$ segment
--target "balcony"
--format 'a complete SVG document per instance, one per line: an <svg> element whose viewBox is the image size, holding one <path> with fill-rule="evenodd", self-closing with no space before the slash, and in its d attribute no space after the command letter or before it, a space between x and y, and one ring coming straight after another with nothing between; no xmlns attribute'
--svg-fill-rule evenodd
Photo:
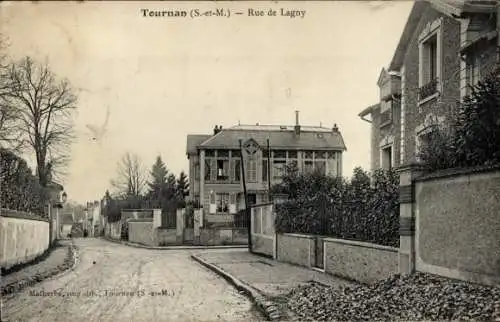
<svg viewBox="0 0 500 322"><path fill-rule="evenodd" d="M392 108L390 108L380 113L380 126L381 128L387 125L392 124L393 118Z"/></svg>
<svg viewBox="0 0 500 322"><path fill-rule="evenodd" d="M420 103L424 103L422 102L430 99L438 94L438 80L439 79L435 78L429 82L421 87L420 87L418 92L419 98Z"/></svg>

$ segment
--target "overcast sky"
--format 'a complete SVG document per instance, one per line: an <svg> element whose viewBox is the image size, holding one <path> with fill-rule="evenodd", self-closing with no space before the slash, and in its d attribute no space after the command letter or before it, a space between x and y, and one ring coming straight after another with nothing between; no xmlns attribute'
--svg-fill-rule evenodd
<svg viewBox="0 0 500 322"><path fill-rule="evenodd" d="M1 3L0 29L11 40L10 55L16 59L28 55L42 61L48 61L52 70L59 76L68 78L79 93L79 110L75 125L79 140L74 144L69 174L64 183L69 198L81 202L101 198L116 170L116 165L121 155L128 151L138 154L148 169L160 153L169 170L178 175L181 170L187 171L186 134L210 134L215 124L227 127L237 124L293 124L295 120L294 110L299 110L301 124L331 126L338 124L348 149L344 156L344 176L350 176L355 165L369 169L370 125L356 116L360 111L378 101L378 88L376 84L381 68L389 64L412 5L410 1L372 2L354 1L326 2L178 2L97 2L69 3L39 2ZM191 18L160 18L144 17L139 9L196 9L227 8L246 13L228 18L215 17ZM89 139L87 124L103 125L108 105L110 109L108 133L100 144ZM277 17L247 17L248 8L277 11ZM306 11L304 18L280 17L280 8Z"/></svg>

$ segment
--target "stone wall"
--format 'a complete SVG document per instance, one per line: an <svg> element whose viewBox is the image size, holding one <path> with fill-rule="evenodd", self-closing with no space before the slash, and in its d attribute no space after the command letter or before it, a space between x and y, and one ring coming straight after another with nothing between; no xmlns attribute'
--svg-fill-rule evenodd
<svg viewBox="0 0 500 322"><path fill-rule="evenodd" d="M252 252L272 257L274 256L275 252L274 248L275 246L273 237L269 237L261 235L252 235Z"/></svg>
<svg viewBox="0 0 500 322"><path fill-rule="evenodd" d="M121 221L116 221L118 222L108 222L105 231L105 235L110 238L117 240L120 240L121 238Z"/></svg>
<svg viewBox="0 0 500 322"><path fill-rule="evenodd" d="M155 240L153 232L153 219L132 219L128 221L128 241L149 246L155 246Z"/></svg>
<svg viewBox="0 0 500 322"><path fill-rule="evenodd" d="M174 227L174 229L168 228L157 228L155 232L151 232L156 236L155 245L158 246L178 245L177 238L177 231Z"/></svg>
<svg viewBox="0 0 500 322"><path fill-rule="evenodd" d="M500 203L500 169L477 172L472 172L468 170L453 173L449 172L438 173L430 177L422 177L415 182L415 194L416 232L415 236L416 270L479 283L500 286L500 219L499 215Z"/></svg>
<svg viewBox="0 0 500 322"><path fill-rule="evenodd" d="M315 260L315 254L314 247L315 243L313 235L291 234L277 234L277 260L311 268Z"/></svg>
<svg viewBox="0 0 500 322"><path fill-rule="evenodd" d="M368 284L376 282L390 277L398 273L398 248L383 246L369 243L328 238L324 238L324 244L325 272L338 276Z"/></svg>
<svg viewBox="0 0 500 322"><path fill-rule="evenodd" d="M8 268L18 264L25 263L44 253L49 248L49 223L47 220L35 217L25 213L2 209L0 220L0 262L1 268Z"/></svg>
<svg viewBox="0 0 500 322"><path fill-rule="evenodd" d="M223 245L244 245L248 243L248 233L246 228L200 228L200 245L208 246Z"/></svg>

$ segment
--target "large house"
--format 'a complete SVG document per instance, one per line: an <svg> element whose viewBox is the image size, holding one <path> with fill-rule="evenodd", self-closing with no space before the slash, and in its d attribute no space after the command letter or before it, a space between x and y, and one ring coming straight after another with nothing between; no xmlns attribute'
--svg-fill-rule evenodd
<svg viewBox="0 0 500 322"><path fill-rule="evenodd" d="M308 172L316 170L329 175L342 176L342 153L346 149L341 133L336 125L332 128L305 126L300 126L297 112L295 126L249 125L238 125L225 129L216 126L212 135L187 135L187 156L189 160L190 199L199 202L203 207L204 213L209 221L225 221L234 214L245 207L244 191L242 182L243 176L241 164L243 159L249 205L268 201L268 186L279 182L284 172L284 165L295 162L300 171Z"/></svg>
<svg viewBox="0 0 500 322"><path fill-rule="evenodd" d="M371 123L371 169L390 168L418 161L418 152L428 141L437 125L444 123L474 84L482 77L493 70L499 61L499 5L497 1L443 0L415 1L388 70L382 69L377 84L380 90L380 101L362 111L358 116Z"/></svg>

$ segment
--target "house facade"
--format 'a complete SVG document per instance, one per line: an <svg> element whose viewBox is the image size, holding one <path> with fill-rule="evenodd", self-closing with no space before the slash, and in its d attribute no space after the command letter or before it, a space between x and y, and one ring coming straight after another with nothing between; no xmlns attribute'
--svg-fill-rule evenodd
<svg viewBox="0 0 500 322"><path fill-rule="evenodd" d="M346 149L342 136L336 125L332 128L305 126L299 125L297 113L295 126L248 125L239 125L224 129L216 126L213 135L187 135L187 155L189 162L189 198L203 206L203 210L206 220L213 222L230 220L234 214L245 207L243 183L243 175L245 179L249 204L254 204L268 201L269 186L279 183L284 173L285 165L295 163L300 171L305 172L319 171L325 174L336 176L342 176L342 154Z"/></svg>
<svg viewBox="0 0 500 322"><path fill-rule="evenodd" d="M477 84L478 80L493 71L499 60L499 7L496 1L425 0L415 1L392 60L388 69L382 69L377 83L380 91L380 101L362 111L359 115L362 119L371 123L371 169L390 168L418 161L419 151L429 140L436 127L453 117L453 113L462 100L470 91L470 86Z"/></svg>

